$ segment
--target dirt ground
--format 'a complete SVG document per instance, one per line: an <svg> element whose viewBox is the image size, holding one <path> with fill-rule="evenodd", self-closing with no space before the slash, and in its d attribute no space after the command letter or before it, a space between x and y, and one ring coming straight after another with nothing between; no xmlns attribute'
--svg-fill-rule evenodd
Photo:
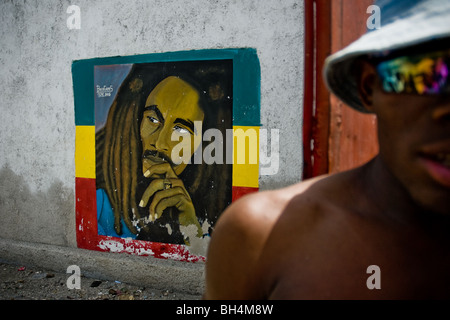
<svg viewBox="0 0 450 320"><path fill-rule="evenodd" d="M88 278L81 275L81 284L80 289L69 289L67 285L67 281L71 274L54 272L35 268L30 268L18 265L13 265L0 263L0 300L198 300L202 297L173 291L169 288L166 290L160 290L123 283L116 281L110 281Z"/></svg>

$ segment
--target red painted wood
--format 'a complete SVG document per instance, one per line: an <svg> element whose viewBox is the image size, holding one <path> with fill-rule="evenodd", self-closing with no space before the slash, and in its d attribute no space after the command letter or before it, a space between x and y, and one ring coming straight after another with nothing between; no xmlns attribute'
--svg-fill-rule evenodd
<svg viewBox="0 0 450 320"><path fill-rule="evenodd" d="M303 140L304 156L304 164L303 177L304 179L327 173L328 169L329 104L329 93L324 84L321 70L325 59L330 54L330 45L331 41L330 34L331 6L329 0L305 0L305 33L304 98Z"/></svg>
<svg viewBox="0 0 450 320"><path fill-rule="evenodd" d="M305 0L305 5L304 9L305 15L304 21L305 25L304 40L304 80L303 115L303 151L304 157L303 174L303 178L308 178L313 176L313 163L311 141L313 138L312 134L313 122L314 89L314 62L315 58L314 56L315 36L314 28L315 30L314 7L313 0Z"/></svg>
<svg viewBox="0 0 450 320"><path fill-rule="evenodd" d="M333 173L351 169L360 165L368 161L378 153L378 146L376 128L376 120L375 116L361 113L347 106L335 96L331 95L330 100L330 129L329 152L329 172ZM366 22L370 15L367 12L367 8L374 2L371 0L336 0L332 2L332 21L331 25L332 39L331 45L333 53L346 46L358 38L366 32Z"/></svg>
<svg viewBox="0 0 450 320"><path fill-rule="evenodd" d="M378 146L376 130L376 118L372 115L362 114L346 106L336 97L330 94L324 85L322 74L324 60L328 55L341 49L365 33L367 19L371 15L367 13L367 7L372 4L373 0L305 0L305 45L303 138L304 158L303 179L309 178L327 173L333 173L351 169L368 161L378 153Z"/></svg>

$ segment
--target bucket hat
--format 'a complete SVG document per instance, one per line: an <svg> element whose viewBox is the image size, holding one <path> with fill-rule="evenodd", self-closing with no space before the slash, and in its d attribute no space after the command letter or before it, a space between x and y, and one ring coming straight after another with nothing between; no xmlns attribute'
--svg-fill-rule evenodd
<svg viewBox="0 0 450 320"><path fill-rule="evenodd" d="M323 72L326 85L328 89L345 103L356 110L367 113L361 101L359 96L355 77L351 76L353 63L358 57L374 54L387 53L406 48L433 40L446 39L450 42L450 0L380 0L373 3L380 8L381 27L377 29L368 29L366 33L348 46L328 57L325 61Z"/></svg>

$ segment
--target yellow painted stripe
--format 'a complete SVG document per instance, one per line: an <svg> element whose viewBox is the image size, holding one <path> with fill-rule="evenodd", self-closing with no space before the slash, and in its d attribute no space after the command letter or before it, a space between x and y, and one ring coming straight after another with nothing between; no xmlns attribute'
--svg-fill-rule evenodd
<svg viewBox="0 0 450 320"><path fill-rule="evenodd" d="M75 153L75 176L82 178L96 178L95 165L95 126L76 126Z"/></svg>
<svg viewBox="0 0 450 320"><path fill-rule="evenodd" d="M233 126L233 181L232 185L240 187L250 187L259 188L259 127L253 126Z"/></svg>

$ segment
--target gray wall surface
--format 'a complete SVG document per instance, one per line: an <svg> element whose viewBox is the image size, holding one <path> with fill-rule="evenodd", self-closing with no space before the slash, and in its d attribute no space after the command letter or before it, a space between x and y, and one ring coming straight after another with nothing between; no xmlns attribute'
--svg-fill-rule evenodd
<svg viewBox="0 0 450 320"><path fill-rule="evenodd" d="M109 0L89 1L85 0L67 1L45 0L1 0L0 5L0 86L0 111L0 238L64 246L75 247L75 165L74 160L75 138L74 107L71 71L72 60L101 57L200 49L250 47L257 50L261 66L261 128L280 130L280 162L277 174L260 177L260 189L271 189L300 181L302 166L303 43L303 0L133 0L127 1ZM77 5L81 10L81 29L69 29L66 21L71 15L65 11L71 5Z"/></svg>

